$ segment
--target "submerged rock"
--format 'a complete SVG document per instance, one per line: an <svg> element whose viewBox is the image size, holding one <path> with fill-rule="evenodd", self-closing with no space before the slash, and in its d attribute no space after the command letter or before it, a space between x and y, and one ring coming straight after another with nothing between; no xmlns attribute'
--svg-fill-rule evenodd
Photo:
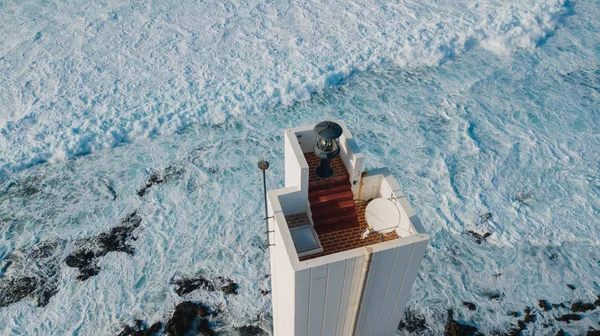
<svg viewBox="0 0 600 336"><path fill-rule="evenodd" d="M548 311L552 309L552 306L545 300L539 300L538 302L538 306L544 310L544 311Z"/></svg>
<svg viewBox="0 0 600 336"><path fill-rule="evenodd" d="M568 323L572 321L577 321L581 320L581 316L577 314L565 314L561 316L556 318L556 320L566 322Z"/></svg>
<svg viewBox="0 0 600 336"><path fill-rule="evenodd" d="M515 200L524 205L529 206L530 201L532 201L532 193L530 192L525 192L517 195L516 194Z"/></svg>
<svg viewBox="0 0 600 336"><path fill-rule="evenodd" d="M216 334L214 332L211 328L209 322L206 318L200 316L200 314L205 314L206 306L188 301L184 301L176 306L175 310L172 316L166 324L165 331L169 336L184 336L191 332L196 325L196 331L203 335L211 336Z"/></svg>
<svg viewBox="0 0 600 336"><path fill-rule="evenodd" d="M453 318L453 311L448 309L448 320L445 327L444 336L463 336L480 335L477 328L473 326L457 322Z"/></svg>
<svg viewBox="0 0 600 336"><path fill-rule="evenodd" d="M184 278L173 280L172 283L178 287L175 290L179 296L183 296L194 291L198 289L203 289L211 292L215 290L213 283L209 280L201 276L194 278Z"/></svg>
<svg viewBox="0 0 600 336"><path fill-rule="evenodd" d="M595 304L589 303L583 303L580 301L579 301L572 304L571 309L572 312L585 312L590 310L594 310L596 308Z"/></svg>
<svg viewBox="0 0 600 336"><path fill-rule="evenodd" d="M229 279L222 277L217 277L214 282L205 278L201 276L193 278L182 278L173 280L172 283L178 287L175 290L178 295L183 296L194 291L198 289L202 289L210 292L214 291L217 286L226 294L238 294L238 284Z"/></svg>
<svg viewBox="0 0 600 336"><path fill-rule="evenodd" d="M491 300L499 300L502 296L502 294L498 292L494 291L490 291L492 292L487 292L483 294L488 297Z"/></svg>
<svg viewBox="0 0 600 336"><path fill-rule="evenodd" d="M100 268L97 264L97 259L111 252L122 252L133 255L135 250L130 246L128 242L136 239L133 235L133 231L138 228L141 223L142 219L136 212L134 212L121 222L121 225L110 229L109 232L102 233L95 237L82 240L80 248L66 257L64 261L69 267L78 268L80 273L76 279L83 281L99 273Z"/></svg>
<svg viewBox="0 0 600 336"><path fill-rule="evenodd" d="M482 242L486 241L486 239L493 233L487 232L481 234L471 230L466 231L474 238L477 244L482 244Z"/></svg>
<svg viewBox="0 0 600 336"><path fill-rule="evenodd" d="M164 183L173 180L184 172L183 168L171 166L168 166L164 171L151 174L144 187L141 188L138 192L138 197L143 197L148 191L152 186Z"/></svg>
<svg viewBox="0 0 600 336"><path fill-rule="evenodd" d="M519 329L518 329L513 328L508 331L508 336L521 336L522 334L521 330Z"/></svg>
<svg viewBox="0 0 600 336"><path fill-rule="evenodd" d="M19 250L12 253L4 260L0 280L0 307L4 307L27 298L36 299L38 307L43 307L47 305L52 297L58 292L58 287L60 267L60 258L56 252L64 248L62 241L51 241L41 243L29 249Z"/></svg>
<svg viewBox="0 0 600 336"><path fill-rule="evenodd" d="M535 314L527 313L524 318L524 322L527 323L531 323L535 321Z"/></svg>
<svg viewBox="0 0 600 336"><path fill-rule="evenodd" d="M240 336L256 336L267 335L262 329L256 326L241 326L243 327L235 328L238 333L239 331Z"/></svg>
<svg viewBox="0 0 600 336"><path fill-rule="evenodd" d="M120 336L156 336L160 335L160 332L162 328L162 322L155 322L152 326L148 327L143 321L137 320L135 327L125 326L122 332L117 335Z"/></svg>
<svg viewBox="0 0 600 336"><path fill-rule="evenodd" d="M217 277L216 281L218 282L222 291L226 294L230 294L237 295L239 286L234 282L230 279L222 277Z"/></svg>
<svg viewBox="0 0 600 336"><path fill-rule="evenodd" d="M462 302L462 304L468 308L468 309L474 311L472 310L476 310L476 305L474 303L468 302L464 301L466 302Z"/></svg>
<svg viewBox="0 0 600 336"><path fill-rule="evenodd" d="M420 315L416 314L410 310L406 310L404 314L404 318L400 322L398 328L400 330L406 330L411 333L420 333L428 329L427 323L424 317Z"/></svg>

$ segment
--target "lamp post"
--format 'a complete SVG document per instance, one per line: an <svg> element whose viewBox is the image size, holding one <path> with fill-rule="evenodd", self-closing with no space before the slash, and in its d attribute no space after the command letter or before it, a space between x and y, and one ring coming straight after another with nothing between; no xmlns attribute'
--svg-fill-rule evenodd
<svg viewBox="0 0 600 336"><path fill-rule="evenodd" d="M258 163L258 168L262 171L263 177L263 189L264 197L265 219L266 226L267 242L267 246L270 246L269 235L268 214L267 200L266 181L266 170L270 167L269 162L264 160L264 158L262 158Z"/></svg>

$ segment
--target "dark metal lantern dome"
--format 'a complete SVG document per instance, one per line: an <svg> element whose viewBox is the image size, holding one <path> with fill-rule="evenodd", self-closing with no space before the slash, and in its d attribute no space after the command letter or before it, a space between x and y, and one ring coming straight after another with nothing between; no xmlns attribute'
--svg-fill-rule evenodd
<svg viewBox="0 0 600 336"><path fill-rule="evenodd" d="M314 126L314 130L316 137L316 142L313 148L314 153L320 158L320 165L316 170L316 175L320 178L328 178L333 176L334 172L330 165L330 160L339 154L340 150L339 145L338 138L342 135L343 131L342 127L337 123L330 121L323 121Z"/></svg>

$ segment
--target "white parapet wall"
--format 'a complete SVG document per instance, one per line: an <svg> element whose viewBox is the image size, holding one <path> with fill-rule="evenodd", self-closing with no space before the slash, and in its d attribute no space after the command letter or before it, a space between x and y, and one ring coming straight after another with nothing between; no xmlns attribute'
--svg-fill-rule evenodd
<svg viewBox="0 0 600 336"><path fill-rule="evenodd" d="M350 133L343 122L337 121L344 129L344 139L340 139L341 155L350 174L351 183L356 178L355 198L366 199L381 197L393 199L401 210L402 220L396 231L401 238L371 245L373 251L371 267L367 275L356 319L354 314L359 303L359 281L365 261L365 248L358 248L303 261L299 260L285 217L291 215L310 211L308 200L308 166L302 153L311 150L314 143L313 125L285 130L285 188L268 192L269 227L271 276L274 336L317 336L322 335L355 336L395 335L419 269L429 238L393 176L385 169L367 172L362 179L364 158ZM352 322L356 320L356 329L352 335ZM359 188L364 196L358 195Z"/></svg>

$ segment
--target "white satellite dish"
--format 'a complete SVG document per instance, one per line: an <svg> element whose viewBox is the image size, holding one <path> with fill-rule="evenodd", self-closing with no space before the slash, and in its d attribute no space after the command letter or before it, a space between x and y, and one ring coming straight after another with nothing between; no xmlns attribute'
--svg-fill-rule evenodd
<svg viewBox="0 0 600 336"><path fill-rule="evenodd" d="M400 222L401 214L398 208L394 202L385 198L377 198L368 204L365 210L365 216L367 224L372 227L374 231L385 234L394 231Z"/></svg>

